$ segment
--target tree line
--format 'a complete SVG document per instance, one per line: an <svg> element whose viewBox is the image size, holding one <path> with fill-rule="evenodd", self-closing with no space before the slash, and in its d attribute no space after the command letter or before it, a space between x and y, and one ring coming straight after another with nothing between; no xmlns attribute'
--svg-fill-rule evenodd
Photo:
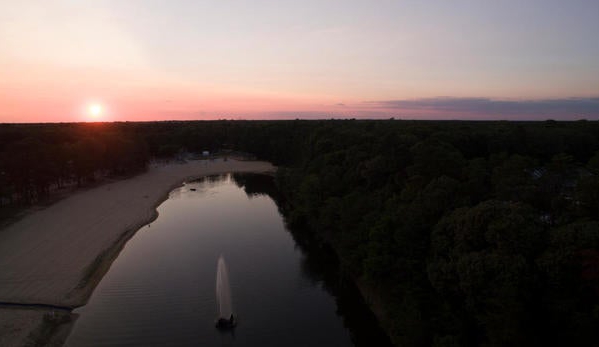
<svg viewBox="0 0 599 347"><path fill-rule="evenodd" d="M596 122L544 122L538 123L474 122L338 121L321 123L307 136L300 161L290 168L278 171L279 186L287 198L286 215L289 224L317 236L335 249L347 271L373 291L385 305L383 323L398 346L431 346L596 345L599 341L599 182L599 128Z"/></svg>
<svg viewBox="0 0 599 347"><path fill-rule="evenodd" d="M0 125L0 205L28 205L50 195L51 191L67 186L81 186L95 181L99 178L114 175L125 175L144 170L150 157L145 141L129 131L106 125L102 129L97 124L49 124L47 125Z"/></svg>

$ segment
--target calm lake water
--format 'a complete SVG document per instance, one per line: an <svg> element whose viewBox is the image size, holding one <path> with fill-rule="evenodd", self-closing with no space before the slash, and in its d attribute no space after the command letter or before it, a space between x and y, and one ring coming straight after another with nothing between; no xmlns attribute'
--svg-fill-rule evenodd
<svg viewBox="0 0 599 347"><path fill-rule="evenodd" d="M341 279L334 260L321 251L299 246L285 226L276 204L267 193L275 194L272 179L266 175L218 175L189 183L171 192L169 199L158 207L159 218L139 230L124 248L96 289L87 305L74 311L80 315L67 341L66 346L365 346L383 346L389 344L353 287ZM221 253L225 257L229 272L234 312L239 316L239 324L233 332L220 333L213 325L216 314L215 282L217 260Z"/></svg>

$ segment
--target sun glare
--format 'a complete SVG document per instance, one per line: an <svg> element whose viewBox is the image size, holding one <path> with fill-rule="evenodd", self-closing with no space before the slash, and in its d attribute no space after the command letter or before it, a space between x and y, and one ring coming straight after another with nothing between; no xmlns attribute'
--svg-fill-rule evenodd
<svg viewBox="0 0 599 347"><path fill-rule="evenodd" d="M88 107L88 115L91 120L100 120L103 112L103 108L102 105L95 103L94 104L90 104Z"/></svg>

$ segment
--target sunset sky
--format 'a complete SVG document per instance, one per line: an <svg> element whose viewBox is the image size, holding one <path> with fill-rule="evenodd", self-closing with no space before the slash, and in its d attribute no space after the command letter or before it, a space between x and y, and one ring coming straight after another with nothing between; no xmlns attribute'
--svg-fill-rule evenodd
<svg viewBox="0 0 599 347"><path fill-rule="evenodd" d="M433 119L599 119L599 0L454 0L403 1L305 0L299 1L103 0L85 1L67 0L0 0L0 122L34 122L114 120L339 118L343 117Z"/></svg>

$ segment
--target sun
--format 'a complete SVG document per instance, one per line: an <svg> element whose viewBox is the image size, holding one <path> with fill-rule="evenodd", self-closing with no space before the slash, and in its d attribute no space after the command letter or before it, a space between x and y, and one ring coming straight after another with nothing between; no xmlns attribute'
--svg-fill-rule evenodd
<svg viewBox="0 0 599 347"><path fill-rule="evenodd" d="M97 103L93 103L89 105L88 106L87 111L88 115L91 120L99 120L103 117L102 116L104 110L102 105Z"/></svg>

